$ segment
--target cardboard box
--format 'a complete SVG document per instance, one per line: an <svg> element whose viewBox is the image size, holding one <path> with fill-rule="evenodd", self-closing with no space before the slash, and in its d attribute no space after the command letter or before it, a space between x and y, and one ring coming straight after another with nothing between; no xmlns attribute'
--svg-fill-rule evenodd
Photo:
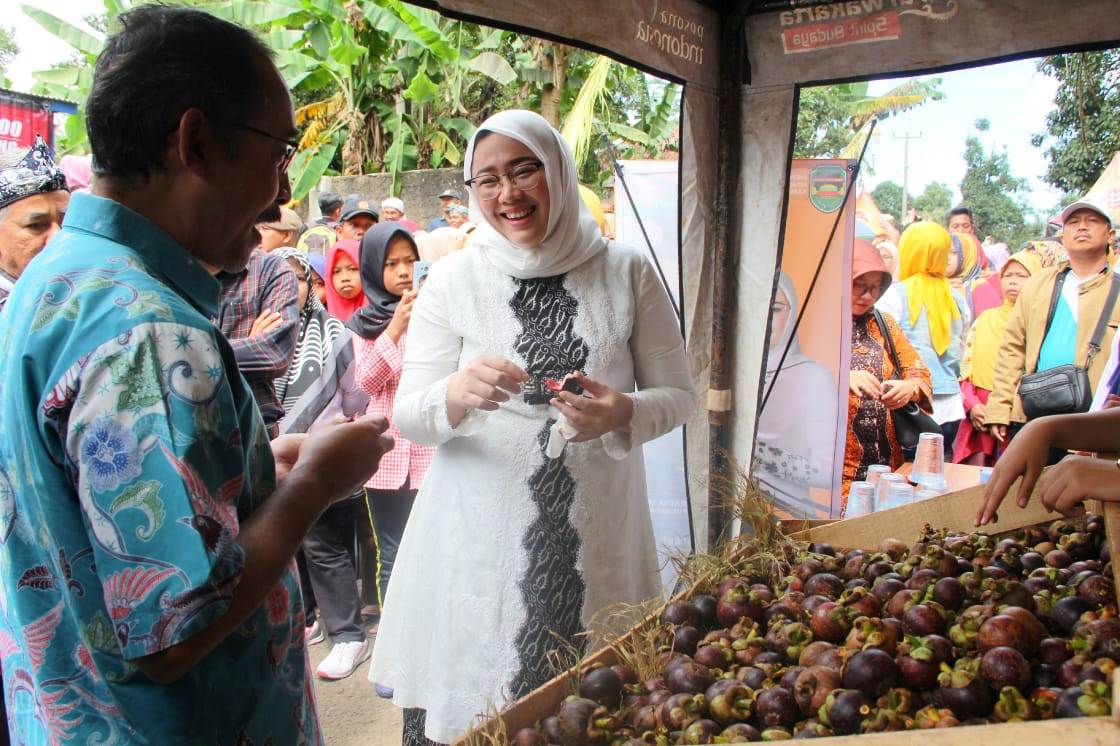
<svg viewBox="0 0 1120 746"><path fill-rule="evenodd" d="M988 746L1052 746L1057 743L1085 746L1120 746L1120 672L1118 668L1113 683L1113 716L1106 718L1079 718L860 735L812 739L821 746L843 746L853 744L857 737L859 746L912 746L920 739L922 746L975 746L978 742ZM979 486L898 508L843 521L791 521L786 524L795 539L827 543L842 549L876 549L884 538L897 538L909 543L916 539L926 525L958 531L971 531L984 487ZM505 709L500 715L509 736L555 713L569 692L569 684L577 673L573 670L559 676ZM1013 499L1019 486L1015 484L999 512L999 521L984 528L985 533L998 534L1037 524L1051 522L1059 515L1046 512L1035 498L1024 509L1018 508ZM1112 558L1120 557L1120 503L1096 503L1090 510L1104 516L1107 537ZM458 739L455 746L473 746L486 743L481 733L497 733L500 727L496 720L490 720ZM619 662L614 649L606 648L586 658L582 668L597 664L609 666ZM680 595L690 596L691 590Z"/></svg>

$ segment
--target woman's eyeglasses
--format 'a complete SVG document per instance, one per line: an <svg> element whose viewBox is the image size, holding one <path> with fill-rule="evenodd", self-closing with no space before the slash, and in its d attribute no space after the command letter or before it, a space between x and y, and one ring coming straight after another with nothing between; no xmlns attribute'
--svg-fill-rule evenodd
<svg viewBox="0 0 1120 746"><path fill-rule="evenodd" d="M539 162L526 162L502 174L486 174L478 176L464 182L466 186L473 189L479 200L484 201L490 201L495 199L500 195L502 186L502 179L507 178L513 187L521 191L530 191L538 186L543 170L543 164Z"/></svg>
<svg viewBox="0 0 1120 746"><path fill-rule="evenodd" d="M882 284L874 284L866 285L859 283L853 283L853 298L858 298L865 295L869 295L877 299L882 294Z"/></svg>

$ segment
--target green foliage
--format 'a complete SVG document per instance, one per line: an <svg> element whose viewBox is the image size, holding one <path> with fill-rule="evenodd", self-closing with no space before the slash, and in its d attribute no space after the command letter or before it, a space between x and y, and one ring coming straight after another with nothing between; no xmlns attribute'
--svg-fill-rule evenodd
<svg viewBox="0 0 1120 746"><path fill-rule="evenodd" d="M872 190L871 194L881 212L893 216L897 225L902 226L903 187L896 182L888 180L880 183ZM907 195L908 204L914 204L913 196Z"/></svg>
<svg viewBox="0 0 1120 746"><path fill-rule="evenodd" d="M794 156L806 158L856 158L870 131L871 123L943 98L940 88L941 78L935 78L928 81L907 80L880 96L870 96L868 81L802 89L799 105Z"/></svg>
<svg viewBox="0 0 1120 746"><path fill-rule="evenodd" d="M9 87L10 83L7 78L6 73L6 68L19 53L19 48L16 42L14 29L6 26L0 25L0 86Z"/></svg>
<svg viewBox="0 0 1120 746"><path fill-rule="evenodd" d="M937 222L944 225L946 221L947 215L952 206L953 193L949 185L939 182L932 182L927 184L923 193L911 202L923 219Z"/></svg>
<svg viewBox="0 0 1120 746"><path fill-rule="evenodd" d="M598 185L611 173L599 142L604 133L609 134L623 158L656 156L675 148L680 95L676 86L653 83L643 73L613 62L598 64L599 56L508 32L447 19L432 10L394 0L165 0L166 4L198 6L218 16L256 29L276 54L276 62L292 92L301 133L301 150L290 170L294 198L303 198L325 173L354 174L387 171L393 174L395 194L403 170L460 165L474 127L493 112L514 107L541 110L546 99L556 123L569 116L585 86L598 89L591 106L579 109L581 139L576 144L590 155L582 160L582 180ZM105 13L91 19L96 35L28 5L22 11L77 50L75 63L37 74L37 93L84 102L92 82L91 71L104 34L122 12L150 0L103 0ZM65 153L89 148L80 117L60 145ZM551 60L562 60L560 69L552 68Z"/></svg>
<svg viewBox="0 0 1120 746"><path fill-rule="evenodd" d="M1027 224L1028 217L1033 217L1024 202L1029 188L1027 181L1012 174L1007 152L985 152L980 139L973 134L966 139L964 155L966 172L960 186L963 201L973 212L975 233L981 237L992 235L996 240L1006 242L1010 246L1019 246L1023 240L1034 236L1034 227Z"/></svg>
<svg viewBox="0 0 1120 746"><path fill-rule="evenodd" d="M1120 48L1104 51L1044 57L1038 64L1038 69L1059 81L1053 109L1047 116L1046 132L1033 135L1032 144L1036 147L1045 147L1049 164L1044 179L1063 192L1082 195L1089 190L1120 147Z"/></svg>

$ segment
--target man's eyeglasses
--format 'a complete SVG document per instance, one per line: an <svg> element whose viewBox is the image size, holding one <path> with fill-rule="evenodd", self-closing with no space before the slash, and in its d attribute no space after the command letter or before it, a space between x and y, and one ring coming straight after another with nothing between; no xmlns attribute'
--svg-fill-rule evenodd
<svg viewBox="0 0 1120 746"><path fill-rule="evenodd" d="M479 200L484 201L490 201L495 199L500 195L502 178L507 178L512 186L522 191L528 191L537 187L543 172L543 164L539 162L528 162L519 165L507 172L500 174L486 174L478 176L464 182L466 186L473 189Z"/></svg>
<svg viewBox="0 0 1120 746"><path fill-rule="evenodd" d="M285 153L278 167L281 172L287 171L298 149L298 141L279 137L260 129L244 124L213 118L217 121L220 121L229 126L246 131L271 140L282 143L286 146Z"/></svg>

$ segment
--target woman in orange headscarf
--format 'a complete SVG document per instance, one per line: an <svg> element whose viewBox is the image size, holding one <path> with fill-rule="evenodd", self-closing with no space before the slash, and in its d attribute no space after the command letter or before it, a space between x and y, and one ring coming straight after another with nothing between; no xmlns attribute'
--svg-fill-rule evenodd
<svg viewBox="0 0 1120 746"><path fill-rule="evenodd" d="M967 416L962 423L954 447L953 462L984 466L993 466L998 455L998 442L984 428L987 401L994 383L994 372L1003 333L1023 284L1036 272L1041 269L1041 260L1031 252L1021 251L1012 256L1003 266L1000 273L1000 288L1004 299L1002 304L979 315L969 332L961 365L961 391Z"/></svg>

